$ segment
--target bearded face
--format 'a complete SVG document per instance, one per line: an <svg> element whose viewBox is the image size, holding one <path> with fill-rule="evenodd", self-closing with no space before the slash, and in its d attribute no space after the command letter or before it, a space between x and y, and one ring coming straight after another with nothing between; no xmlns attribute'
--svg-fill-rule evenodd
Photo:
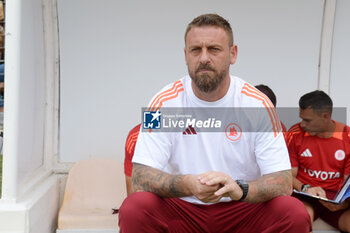
<svg viewBox="0 0 350 233"><path fill-rule="evenodd" d="M210 93L218 89L226 78L229 78L229 69L230 65L235 63L237 52L237 46L230 46L228 36L224 29L213 26L205 26L201 27L193 27L188 33L186 38L185 53L186 63L188 68L188 72L194 84L198 90L204 93Z"/></svg>
<svg viewBox="0 0 350 233"><path fill-rule="evenodd" d="M210 63L200 63L198 67L194 70L191 70L189 66L188 68L189 74L191 78L200 91L207 93L209 93L217 89L217 88L220 84L227 74L229 68L229 64L223 69L219 71L214 68Z"/></svg>

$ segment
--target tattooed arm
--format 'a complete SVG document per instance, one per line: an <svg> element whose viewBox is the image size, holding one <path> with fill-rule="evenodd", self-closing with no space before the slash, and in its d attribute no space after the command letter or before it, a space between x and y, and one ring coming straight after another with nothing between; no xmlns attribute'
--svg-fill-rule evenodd
<svg viewBox="0 0 350 233"><path fill-rule="evenodd" d="M248 196L243 201L254 203L258 203L267 201L279 196L287 195L291 195L292 189L292 176L290 170L285 170L261 176L260 178L254 181L248 182L249 186ZM223 173L217 172L209 172L202 174L200 180L202 184L210 185L217 184L221 185L221 188L214 195L222 195L231 197L232 200L238 200L242 197L243 193L241 189L238 185L232 178L227 175Z"/></svg>
<svg viewBox="0 0 350 233"><path fill-rule="evenodd" d="M134 192L143 191L151 192L161 197L179 197L190 196L194 195L200 200L207 202L220 198L213 193L218 190L219 186L218 184L210 185L204 185L200 183L198 177L194 175L172 175L162 171L142 164L134 163L133 167L132 176L132 183Z"/></svg>
<svg viewBox="0 0 350 233"><path fill-rule="evenodd" d="M177 197L190 196L191 194L190 190L187 187L185 179L187 179L185 175L172 175L151 167L145 165L134 163L133 167L132 176L132 182L133 190L137 192L138 191L144 191L151 192L159 196L164 197Z"/></svg>
<svg viewBox="0 0 350 233"><path fill-rule="evenodd" d="M260 178L255 181L249 182L249 191L247 197L245 201L254 203L267 201L279 196L291 195L293 190L292 185L292 175L290 170L284 170L286 171L281 171L261 176Z"/></svg>

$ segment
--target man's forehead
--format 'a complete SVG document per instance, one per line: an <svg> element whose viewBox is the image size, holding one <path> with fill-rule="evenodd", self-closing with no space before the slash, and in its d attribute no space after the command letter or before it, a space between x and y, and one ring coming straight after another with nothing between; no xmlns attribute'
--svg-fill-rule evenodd
<svg viewBox="0 0 350 233"><path fill-rule="evenodd" d="M299 114L300 112L300 116L302 116L306 118L310 118L316 116L318 116L317 112L314 109L310 107L309 107L305 109L300 109Z"/></svg>
<svg viewBox="0 0 350 233"><path fill-rule="evenodd" d="M186 37L186 42L193 41L193 39L204 38L209 37L217 39L226 40L228 40L228 37L226 32L223 28L216 26L202 26L198 27L195 27L191 28Z"/></svg>
<svg viewBox="0 0 350 233"><path fill-rule="evenodd" d="M188 33L192 32L190 31L201 30L221 30L226 31L223 28L216 25L203 25L199 26L195 26L191 27L191 28Z"/></svg>

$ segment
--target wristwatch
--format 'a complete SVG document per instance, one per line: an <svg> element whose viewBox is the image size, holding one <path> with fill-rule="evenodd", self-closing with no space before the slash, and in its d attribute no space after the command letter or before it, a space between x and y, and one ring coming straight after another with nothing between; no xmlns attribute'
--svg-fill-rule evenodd
<svg viewBox="0 0 350 233"><path fill-rule="evenodd" d="M307 184L303 184L301 187L301 192L306 192L308 188L313 187L311 185Z"/></svg>
<svg viewBox="0 0 350 233"><path fill-rule="evenodd" d="M246 197L248 193L249 187L248 183L246 181L242 180L236 180L236 182L242 190L243 194L241 198L237 201L243 201Z"/></svg>

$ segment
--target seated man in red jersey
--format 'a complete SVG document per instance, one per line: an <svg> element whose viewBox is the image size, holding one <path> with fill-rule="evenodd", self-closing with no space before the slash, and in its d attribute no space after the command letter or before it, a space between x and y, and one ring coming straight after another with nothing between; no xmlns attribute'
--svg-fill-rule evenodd
<svg viewBox="0 0 350 233"><path fill-rule="evenodd" d="M255 88L256 88L267 96L271 101L275 108L276 108L277 103L277 99L274 93L271 88L266 85L260 84L258 85L256 85ZM284 134L284 135L286 139L286 133L287 131L285 126L281 121L282 130Z"/></svg>
<svg viewBox="0 0 350 233"><path fill-rule="evenodd" d="M130 195L132 192L132 182L131 178L133 166L132 161L136 144L140 129L141 124L137 124L132 130L131 129L127 137L125 145L125 153L124 168L124 172L126 181L127 195Z"/></svg>
<svg viewBox="0 0 350 233"><path fill-rule="evenodd" d="M332 199L335 195L350 172L350 128L343 124L335 121L331 119L332 109L332 101L330 97L322 91L313 91L302 96L299 101L300 113L301 122L291 127L287 141L292 166L293 184L294 189L315 195ZM319 217L336 228L342 231L350 232L350 216L349 199L338 205L318 200L314 198L296 195L304 204L309 213L312 222Z"/></svg>

